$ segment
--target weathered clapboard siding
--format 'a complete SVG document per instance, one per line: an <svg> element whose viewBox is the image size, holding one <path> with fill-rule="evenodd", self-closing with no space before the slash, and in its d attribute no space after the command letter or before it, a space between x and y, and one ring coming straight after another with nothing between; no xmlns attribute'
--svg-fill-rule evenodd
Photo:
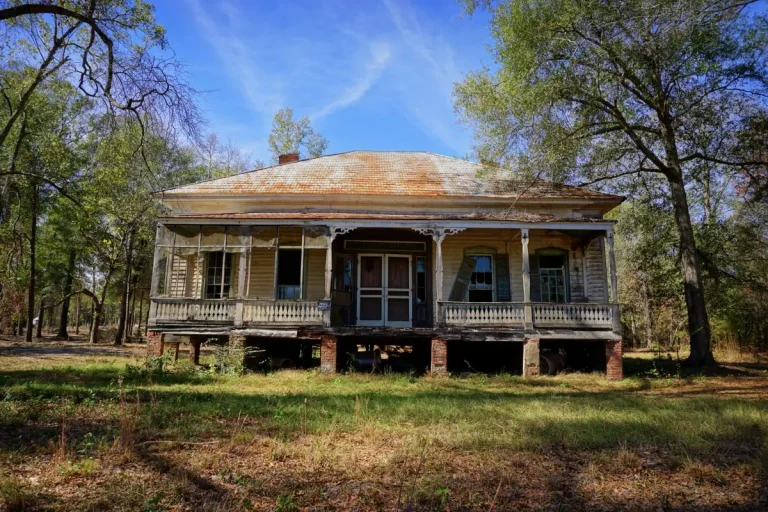
<svg viewBox="0 0 768 512"><path fill-rule="evenodd" d="M326 253L325 249L306 250L305 292L305 300L323 300L325 293L325 261Z"/></svg>
<svg viewBox="0 0 768 512"><path fill-rule="evenodd" d="M196 298L202 297L202 289L201 289L203 277L201 270L203 269L198 263L197 254L186 256L188 263L188 270L186 274L185 297Z"/></svg>
<svg viewBox="0 0 768 512"><path fill-rule="evenodd" d="M587 275L587 294L589 302L608 302L606 265L603 248L604 239L602 237L592 240L585 252L586 267Z"/></svg>
<svg viewBox="0 0 768 512"><path fill-rule="evenodd" d="M454 235L448 235L443 243L443 300L448 300L466 249L474 247L484 247L495 249L498 254L507 254L509 259L511 295L513 303L524 301L522 279L522 248L519 231L503 229L470 229ZM537 249L552 248L566 249L568 253L569 288L571 302L603 302L606 288L604 267L599 239L592 242L585 252L587 279L587 296L584 292L584 281L585 263L582 259L583 241L579 238L561 232L541 230L529 230L529 251L531 259L535 258ZM531 278L538 279L538 273Z"/></svg>
<svg viewBox="0 0 768 512"><path fill-rule="evenodd" d="M519 244L519 231L506 229L469 229L454 235L447 235L442 245L443 259L443 295L442 300L448 300L449 296L463 259L465 249L476 247L484 247L496 250L497 254L506 254L506 240L510 241L510 245ZM513 299L518 292L522 298L522 278L519 264L516 272L514 262L510 267L510 282Z"/></svg>
<svg viewBox="0 0 768 512"><path fill-rule="evenodd" d="M170 268L168 292L166 293L171 297L186 297L187 289L187 270L189 266L188 258L175 255L170 258Z"/></svg>
<svg viewBox="0 0 768 512"><path fill-rule="evenodd" d="M569 301L574 302L584 302L583 267L581 260L581 249L583 242L577 237L570 236L564 233L560 232L541 230L530 230L529 235L529 247L530 257L534 258L538 257L536 251L542 249L553 248L568 250L569 297ZM534 279L539 279L538 273L530 278ZM540 300L539 297L531 297L535 301Z"/></svg>
<svg viewBox="0 0 768 512"><path fill-rule="evenodd" d="M274 278L275 250L267 248L253 248L251 255L250 285L247 289L247 298L256 299L270 299L274 298Z"/></svg>

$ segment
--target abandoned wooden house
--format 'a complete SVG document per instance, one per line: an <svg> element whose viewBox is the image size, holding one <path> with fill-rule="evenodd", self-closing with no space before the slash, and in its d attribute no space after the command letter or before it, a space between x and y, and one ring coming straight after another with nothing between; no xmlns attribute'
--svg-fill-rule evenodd
<svg viewBox="0 0 768 512"><path fill-rule="evenodd" d="M606 371L609 378L622 378L622 346L613 240L614 223L602 217L622 201L621 197L539 180L520 180L508 171L430 153L357 151L303 160L295 154L282 155L277 166L158 192L167 214L159 220L151 293L148 354L159 355L169 343L190 343L190 356L197 361L201 343L213 339L239 347L259 347L258 358L279 367L320 365L322 371L333 372L349 367L407 369L418 372L506 371L531 376L566 368Z"/></svg>

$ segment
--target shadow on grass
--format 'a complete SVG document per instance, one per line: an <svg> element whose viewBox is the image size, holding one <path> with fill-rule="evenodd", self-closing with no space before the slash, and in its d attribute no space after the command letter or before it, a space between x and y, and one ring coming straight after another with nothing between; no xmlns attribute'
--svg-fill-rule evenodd
<svg viewBox="0 0 768 512"><path fill-rule="evenodd" d="M199 386L220 380L206 376L190 378L168 375L151 380L152 386L131 390L129 396L139 409L136 426L144 439L190 440L229 437L242 417L243 426L254 433L290 440L304 433L354 432L363 427L385 430L396 435L413 435L418 431L435 438L444 446L462 450L492 450L499 448L518 450L597 450L624 447L670 450L701 461L723 452L744 462L759 453L767 441L768 425L762 413L763 403L733 397L714 398L691 395L682 399L684 388L670 397L637 393L647 387L647 381L639 380L636 387L594 391L566 390L530 391L512 381L509 386L489 388L468 381L442 380L414 389L393 387L391 392L365 390L351 380L349 387L331 385L332 381L318 377L321 387L301 392L280 391L254 386L252 394L215 386L208 390ZM58 440L63 407L80 407L67 413L67 434L75 446L88 434L114 440L119 430L118 392L115 375L102 369L85 369L67 379L65 370L0 372L0 452L35 452ZM148 380L137 378L123 382L123 386L149 386ZM768 392L768 384L757 386ZM188 389L175 384L192 384Z"/></svg>
<svg viewBox="0 0 768 512"><path fill-rule="evenodd" d="M683 378L690 377L752 377L760 375L768 376L768 365L757 363L726 363L703 367L692 367L686 366L684 361L678 361L674 358L664 357L645 358L641 357L632 357L631 353L624 356L623 364L625 377L643 377L658 378L679 377Z"/></svg>
<svg viewBox="0 0 768 512"><path fill-rule="evenodd" d="M685 389L693 380L683 380L672 396L647 395L652 379L641 377L622 387L585 391L553 379L496 381L484 386L482 379L404 380L380 392L365 388L378 377L367 380L343 377L332 379L314 376L297 386L272 389L268 378L247 382L248 389L238 392L234 379L195 374L166 374L148 379L140 375L126 376L122 382L138 412L134 418L137 443L150 440L200 441L229 439L238 428L254 436L266 436L294 443L307 441L303 434L322 435L331 433L368 431L396 437L429 438L438 448L462 453L533 452L547 462L541 467L525 466L526 471L536 471L536 484L530 489L529 478L511 466L490 466L480 475L470 474L458 467L452 469L453 480L428 488L410 510L435 510L434 492L444 485L465 489L483 488L487 502L498 492L497 510L513 510L501 503L524 505L543 498L542 507L557 510L587 510L595 500L582 492L580 479L588 453L625 448L672 454L696 463L715 463L728 467L753 463L768 442L768 425L763 415L764 403L732 397L698 396L712 390ZM116 368L98 367L0 371L0 453L22 456L48 451L59 440L64 407L66 438L72 453L82 453L95 438L110 447L120 435L120 416ZM181 457L137 444L134 456L147 473L161 475L182 491L186 503L215 502L234 506L242 498L229 487L195 469ZM313 495L330 502L335 499L327 484L300 473L288 473L259 492L271 499L311 486ZM732 507L666 506L663 496L632 503L618 500L615 509L714 510L754 510L766 501L764 490L756 502ZM385 497L378 505L392 507L386 486L380 482L361 486L353 469L335 468L333 480L350 483L344 490L365 489ZM727 388L731 391L768 392L768 382ZM394 461L384 469L398 475ZM343 509L342 494L337 505Z"/></svg>

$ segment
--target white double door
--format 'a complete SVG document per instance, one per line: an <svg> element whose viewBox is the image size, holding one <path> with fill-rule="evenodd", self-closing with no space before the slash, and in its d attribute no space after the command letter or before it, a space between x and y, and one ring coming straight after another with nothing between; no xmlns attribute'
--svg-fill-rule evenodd
<svg viewBox="0 0 768 512"><path fill-rule="evenodd" d="M407 255L385 254L360 254L358 258L358 295L357 299L358 325L370 326L412 327L412 276L411 256Z"/></svg>

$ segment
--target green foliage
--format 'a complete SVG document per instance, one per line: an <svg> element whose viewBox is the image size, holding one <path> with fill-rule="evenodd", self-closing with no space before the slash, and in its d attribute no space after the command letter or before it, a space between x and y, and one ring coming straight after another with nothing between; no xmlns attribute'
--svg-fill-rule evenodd
<svg viewBox="0 0 768 512"><path fill-rule="evenodd" d="M767 131L765 98L768 90L768 17L736 0L611 1L523 0L464 1L469 13L482 6L490 10L495 66L469 74L455 89L457 113L474 129L477 141L476 156L482 161L500 163L518 171L513 178L527 182L538 176L576 184L594 184L610 191L629 195L633 200L618 212L623 268L622 301L629 305L624 314L643 330L646 345L662 335L675 339L678 325L691 326L697 365L711 360L705 297L719 319L736 317L724 311L730 292L719 285L727 273L743 286L754 270L730 262L739 255L720 248L729 244L726 236L743 228L729 219L730 211L741 209L733 184L741 182L741 194L768 165L764 150ZM748 256L764 260L765 245L749 244ZM759 197L759 190L748 193L749 198ZM687 309L688 323L679 314Z"/></svg>
<svg viewBox="0 0 768 512"><path fill-rule="evenodd" d="M324 153L328 145L328 141L311 127L309 117L304 117L297 121L293 121L293 109L286 107L278 111L274 118L271 132L268 140L269 148L272 154L272 163L276 164L280 154L296 153L300 154L301 158L312 158L320 156Z"/></svg>
<svg viewBox="0 0 768 512"><path fill-rule="evenodd" d="M144 502L141 507L140 512L163 512L168 509L162 506L162 502L166 495L165 492L159 491L152 496L147 498Z"/></svg>
<svg viewBox="0 0 768 512"><path fill-rule="evenodd" d="M221 375L242 375L247 369L246 364L249 359L259 357L264 351L256 347L242 347L229 344L218 344L214 346L214 360L210 368L213 373Z"/></svg>
<svg viewBox="0 0 768 512"><path fill-rule="evenodd" d="M278 496L275 508L275 512L293 512L299 510L298 506L294 503L294 499L292 495L286 494L282 494Z"/></svg>

